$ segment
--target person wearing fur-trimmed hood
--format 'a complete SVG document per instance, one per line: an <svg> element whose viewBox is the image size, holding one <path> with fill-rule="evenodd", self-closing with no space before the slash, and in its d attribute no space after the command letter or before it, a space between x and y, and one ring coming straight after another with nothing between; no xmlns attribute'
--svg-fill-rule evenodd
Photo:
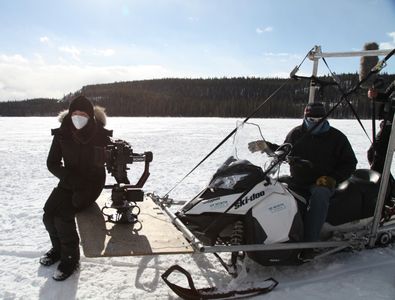
<svg viewBox="0 0 395 300"><path fill-rule="evenodd" d="M76 229L75 214L94 203L99 196L105 184L104 149L111 141L112 131L105 129L106 121L106 116L104 108L93 106L89 99L84 96L78 96L71 101L69 109L59 114L60 127L52 130L53 140L48 154L47 163L48 170L60 180L50 195L44 206L43 221L53 246L45 255L40 258L40 263L45 266L49 266L60 260L58 267L53 276L54 280L63 280L67 278L78 268L80 256L79 249L79 237Z"/></svg>

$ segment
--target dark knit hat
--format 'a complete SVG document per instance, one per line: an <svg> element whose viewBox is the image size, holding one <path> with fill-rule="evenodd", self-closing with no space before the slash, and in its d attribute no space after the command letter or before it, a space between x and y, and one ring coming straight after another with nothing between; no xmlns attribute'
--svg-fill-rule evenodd
<svg viewBox="0 0 395 300"><path fill-rule="evenodd" d="M90 118L93 118L94 116L94 109L93 105L89 99L84 96L79 96L75 98L70 102L69 111L70 115L75 111L80 110L78 111L82 111L88 114Z"/></svg>
<svg viewBox="0 0 395 300"><path fill-rule="evenodd" d="M323 103L318 103L310 103L305 107L304 114L305 117L320 118L324 117L326 114L325 105L324 107Z"/></svg>

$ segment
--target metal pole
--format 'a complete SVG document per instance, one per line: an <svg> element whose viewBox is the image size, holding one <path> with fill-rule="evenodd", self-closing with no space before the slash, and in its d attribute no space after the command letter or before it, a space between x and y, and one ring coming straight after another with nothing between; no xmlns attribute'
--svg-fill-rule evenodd
<svg viewBox="0 0 395 300"><path fill-rule="evenodd" d="M390 176L391 172L391 167L393 158L393 154L395 150L395 114L392 122L391 133L386 154L386 156L382 175L376 205L372 226L369 242L369 246L372 247L375 245L377 237L378 229L382 214L382 210L384 205L385 200Z"/></svg>
<svg viewBox="0 0 395 300"><path fill-rule="evenodd" d="M313 60L313 67L312 76L316 77L318 73L318 66L319 60L321 53L321 47L319 46L315 46L314 50L309 54L309 59ZM310 83L309 98L309 103L313 103L315 98L315 92L316 88L315 84L312 79Z"/></svg>
<svg viewBox="0 0 395 300"><path fill-rule="evenodd" d="M320 59L318 58L327 57L350 57L371 56L383 56L388 54L393 50L391 49L385 49L383 50L366 50L362 51L344 52L318 52L314 57Z"/></svg>
<svg viewBox="0 0 395 300"><path fill-rule="evenodd" d="M313 242L309 243L305 242L293 243L285 243L263 244L257 244L235 245L224 245L204 246L200 252L209 253L223 252L252 251L262 251L285 250L297 249L314 248L341 248L352 247L353 245L352 243L344 241L331 241L327 242Z"/></svg>
<svg viewBox="0 0 395 300"><path fill-rule="evenodd" d="M184 236L191 244L194 249L200 252L201 252L204 247L203 243L193 234L169 208L162 204L159 200L153 198L156 196L148 196L151 200L161 208L168 216L171 220L174 225L182 232Z"/></svg>
<svg viewBox="0 0 395 300"><path fill-rule="evenodd" d="M309 59L313 61L313 68L312 75L317 77L318 71L318 67L319 59L326 57L350 57L371 56L378 56L385 55L389 54L392 50L391 49L379 50L367 50L363 51L343 52L321 52L321 46L316 45L309 55ZM316 86L315 87L312 81L310 85L309 96L309 103L313 103L315 98L315 94Z"/></svg>

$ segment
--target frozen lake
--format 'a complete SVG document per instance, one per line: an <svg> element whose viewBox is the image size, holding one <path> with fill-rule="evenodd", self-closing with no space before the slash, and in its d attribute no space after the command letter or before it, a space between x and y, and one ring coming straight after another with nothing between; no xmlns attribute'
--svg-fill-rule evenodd
<svg viewBox="0 0 395 300"><path fill-rule="evenodd" d="M82 259L82 271L64 283L54 283L50 277L54 269L44 269L38 265L37 259L49 246L49 240L41 220L43 206L50 192L58 182L46 168L46 159L51 141L50 129L59 127L56 117L28 117L10 118L0 117L0 124L1 198L0 203L0 262L2 266L0 273L0 299L70 299L74 298L87 299L135 299L160 299L174 296L157 276L170 266L171 262L194 268L196 274L203 273L198 280L199 285L217 284L229 279L217 262L207 261L199 256L176 256L153 258ZM208 118L145 118L109 117L106 128L114 130L114 137L130 142L135 152L152 151L154 158L150 169L151 175L143 189L148 192L154 191L160 195L164 195L230 132L235 128L237 119ZM392 276L395 272L392 247L382 250L358 253L349 266L341 259L332 264L319 263L313 266L322 278L320 282L306 281L299 289L292 282L306 277L309 267L297 269L298 278L294 277L295 268L282 269L279 273L271 268L269 274L289 281L282 290L280 285L267 299L290 299L316 299L318 291L324 287L333 287L332 294L324 299L393 299L386 296L395 293L395 285ZM231 139L171 193L171 197L188 200L203 188L213 173L227 157L234 152ZM356 120L330 120L331 125L343 131L348 137L358 158L358 168L368 168L366 153L370 143ZM266 140L277 143L282 143L288 131L301 123L301 119L253 119L249 121L259 125ZM367 274L365 278L356 265L368 261L376 263L377 269L370 275L381 284L379 290L372 290L367 283L371 278ZM346 292L336 292L336 287L343 282L333 275L333 267L341 269L350 282ZM131 166L130 179L133 184L143 166L136 163ZM257 265L257 279L268 277ZM371 133L371 121L363 121L367 131ZM256 130L250 132L250 139L259 138ZM354 271L347 275L350 266ZM387 257L393 258L387 265Z"/></svg>

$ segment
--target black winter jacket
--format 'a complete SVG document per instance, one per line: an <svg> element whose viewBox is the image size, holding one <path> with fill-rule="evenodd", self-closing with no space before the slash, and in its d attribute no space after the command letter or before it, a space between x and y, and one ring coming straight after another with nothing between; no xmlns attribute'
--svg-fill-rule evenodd
<svg viewBox="0 0 395 300"><path fill-rule="evenodd" d="M61 124L60 128L51 130L54 136L47 160L47 164L48 170L60 180L58 186L64 189L73 191L73 206L78 209L85 208L94 202L100 194L105 184L104 151L105 146L109 144L112 132L104 128L105 120L105 112L99 108L95 107L95 119L90 119L88 123L84 128L77 132L72 125L70 116L65 112L60 117Z"/></svg>
<svg viewBox="0 0 395 300"><path fill-rule="evenodd" d="M395 109L395 105L391 99L390 100L391 94L395 92L395 81L393 81L387 88L384 92L379 92L377 96L377 103L379 106L379 110L378 117L385 120L386 121L390 121L385 125L389 125L392 123L394 115Z"/></svg>
<svg viewBox="0 0 395 300"><path fill-rule="evenodd" d="M329 176L335 179L338 184L348 178L356 170L357 160L353 150L346 136L338 130L332 127L327 131L321 134L315 135L308 133L306 127L303 123L289 132L285 140L286 143L292 143L293 148L290 155L312 162L312 167L305 164L295 163L290 165L290 172L293 183L299 186L308 186L314 184L317 178L321 176Z"/></svg>

